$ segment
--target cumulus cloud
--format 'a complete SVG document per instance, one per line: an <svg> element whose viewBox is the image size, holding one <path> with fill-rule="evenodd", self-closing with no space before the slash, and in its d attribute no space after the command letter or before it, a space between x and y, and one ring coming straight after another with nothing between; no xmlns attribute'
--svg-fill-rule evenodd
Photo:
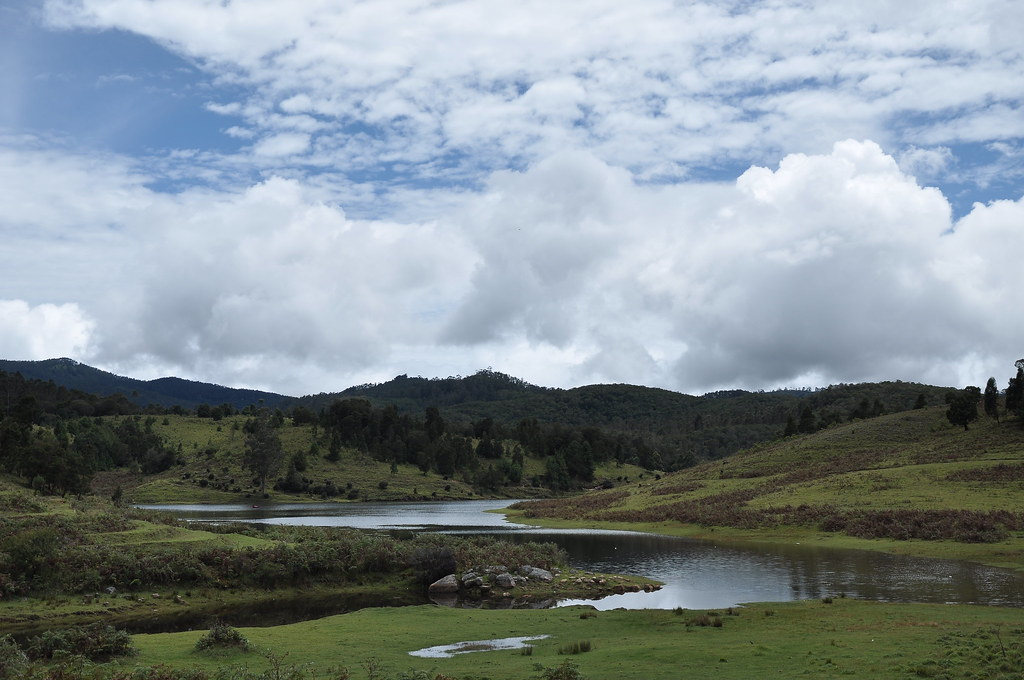
<svg viewBox="0 0 1024 680"><path fill-rule="evenodd" d="M751 388L879 379L977 383L1005 372L1021 352L1014 342L1024 331L1015 310L1023 303L1015 259L1024 245L1024 199L979 204L956 220L942 191L924 186L875 142L846 140L819 154L789 153L770 166L752 166L731 182L647 183L589 152L561 151L522 170L493 172L478 192L426 192L416 199L429 220L354 219L312 183L275 176L231 190L191 189L175 194L155 193L128 164L110 161L102 173L88 157L32 147L8 151L0 172L16 184L20 207L0 216L5 261L28 263L4 269L4 285L14 293L2 306L4 356L69 356L147 378L166 373L294 393L317 392L404 373L465 374L487 365L544 385L631 381L694 392L739 386ZM50 259L65 278L42 284L28 270ZM48 177L78 188L65 197L40 180Z"/></svg>
<svg viewBox="0 0 1024 680"><path fill-rule="evenodd" d="M999 338L1013 338L1016 320L1001 320L995 305L1020 304L1023 296L1006 277L1006 257L1024 244L1018 202L979 206L960 222L953 222L947 200L937 189L921 186L875 143L850 141L837 143L830 154L790 154L774 169L753 166L731 186L682 184L671 187L647 187L592 158L570 157L539 164L528 172L497 175L471 211L477 248L482 257L466 297L449 323L446 339L472 344L507 336L577 352L576 380L634 380L699 391L741 385L747 387L894 378L915 379L959 376L964 361L996 369L1012 363L1012 348ZM989 250L1003 243L1002 257Z"/></svg>
<svg viewBox="0 0 1024 680"><path fill-rule="evenodd" d="M43 304L32 306L22 300L0 300L0 356L11 359L24 360L39 360L57 357L88 357L92 353L95 324L76 304Z"/></svg>

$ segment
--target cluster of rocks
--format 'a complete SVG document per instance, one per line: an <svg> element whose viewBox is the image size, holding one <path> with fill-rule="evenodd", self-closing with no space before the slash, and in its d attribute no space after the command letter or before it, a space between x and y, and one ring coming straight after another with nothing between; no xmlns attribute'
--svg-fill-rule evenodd
<svg viewBox="0 0 1024 680"><path fill-rule="evenodd" d="M507 592L530 581L549 583L559 574L558 570L550 571L529 565L523 565L513 571L502 565L477 566L459 575L451 574L432 583L428 588L429 594L453 594L462 591L477 591L482 595L487 595L495 588Z"/></svg>

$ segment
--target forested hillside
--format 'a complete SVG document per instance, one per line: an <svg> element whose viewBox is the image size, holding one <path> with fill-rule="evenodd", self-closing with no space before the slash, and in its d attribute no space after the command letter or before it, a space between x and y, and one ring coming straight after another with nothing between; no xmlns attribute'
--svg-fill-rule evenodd
<svg viewBox="0 0 1024 680"><path fill-rule="evenodd" d="M632 385L592 385L567 390L541 387L486 369L471 376L435 379L401 376L385 383L356 386L338 394L323 394L301 398L295 402L317 411L340 397L361 397L377 405L394 405L402 413L423 413L427 407L437 406L450 421L467 423L489 418L502 427L514 429L523 421L566 425L576 428L600 427L623 433L657 452L663 469L679 469L704 460L718 459L758 443L772 440L788 432L813 432L833 424L942 403L949 388L902 382L840 384L817 390L782 390L769 392L727 391L696 397L666 390Z"/></svg>
<svg viewBox="0 0 1024 680"><path fill-rule="evenodd" d="M61 386L100 396L122 395L140 407L151 405L167 407L178 406L189 409L194 409L201 404L229 404L237 410L251 404L261 402L266 406L276 407L290 398L283 395L255 390L231 388L212 384L172 377L167 377L146 381L120 376L65 358L40 361L20 361L0 360L0 372L18 373L25 378L52 382Z"/></svg>
<svg viewBox="0 0 1024 680"><path fill-rule="evenodd" d="M28 380L20 374L3 373L3 423L0 458L5 467L56 491L78 491L85 483L73 475L58 475L58 469L71 468L81 476L126 465L146 475L164 472L181 463L175 452L181 443L154 434L152 417L191 415L216 422L242 413L251 422L257 415L279 428L285 423L312 428L304 450L287 452L338 461L344 450L356 451L386 465L410 465L426 473L459 480L485 493L521 485L564 491L608 481L596 478L593 470L604 464L637 466L657 472L681 469L790 434L814 432L836 424L943 403L949 389L901 382L836 385L821 390L727 391L696 397L661 389L628 385L594 385L565 390L541 387L488 369L470 376L435 379L401 376L384 383L358 386L338 393L267 402L267 393L168 379L145 383L117 377L65 359L44 363L51 375L72 376L86 384L149 386L195 406L147 404L139 392L109 396L70 389L50 380ZM301 466L284 464L269 485L302 494L327 485L302 474ZM146 415L112 422L104 416ZM215 401L228 396L237 401Z"/></svg>

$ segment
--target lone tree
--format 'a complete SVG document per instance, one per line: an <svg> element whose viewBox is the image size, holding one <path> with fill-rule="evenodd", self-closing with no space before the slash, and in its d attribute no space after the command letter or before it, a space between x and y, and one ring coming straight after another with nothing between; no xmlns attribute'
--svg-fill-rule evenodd
<svg viewBox="0 0 1024 680"><path fill-rule="evenodd" d="M969 423L976 421L979 417L977 405L981 395L981 389L975 386L968 386L962 390L950 393L947 397L948 408L946 415L951 424L963 427L967 432Z"/></svg>
<svg viewBox="0 0 1024 680"><path fill-rule="evenodd" d="M1016 375L1010 379L1006 392L1005 405L1006 411L1015 414L1020 418L1024 419L1024 358L1014 362L1017 369Z"/></svg>
<svg viewBox="0 0 1024 680"><path fill-rule="evenodd" d="M983 404L986 415L994 419L999 423L999 414L998 403L999 391L994 377L990 377L985 387Z"/></svg>
<svg viewBox="0 0 1024 680"><path fill-rule="evenodd" d="M265 493L266 481L268 477L277 473L281 466L284 459L284 454L279 437L275 429L271 426L269 410L262 409L257 413L255 418L246 423L247 436L243 461L243 466L254 474L259 481L260 493Z"/></svg>

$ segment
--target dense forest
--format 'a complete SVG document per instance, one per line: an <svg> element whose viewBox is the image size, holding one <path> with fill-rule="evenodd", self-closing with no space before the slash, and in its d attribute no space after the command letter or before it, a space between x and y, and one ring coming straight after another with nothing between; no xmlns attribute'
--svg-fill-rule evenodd
<svg viewBox="0 0 1024 680"><path fill-rule="evenodd" d="M540 387L488 369L470 376L439 379L399 377L385 383L356 386L339 394L324 394L289 400L272 409L260 398L241 408L229 402L212 405L203 401L190 410L178 404L141 406L132 394L100 395L0 370L0 469L21 476L37 489L53 493L84 492L93 472L127 467L143 474L161 473L179 462L181 450L154 432L153 426L159 416L186 415L216 420L236 415L245 415L245 434L251 438L260 427L270 432L287 424L312 427L310 451L278 452L283 476L270 480L280 491L315 492L315 483L303 476L306 455L337 461L344 450L355 450L392 466L409 464L444 477L461 479L484 493L508 486L525 485L563 491L602 483L594 477L595 467L606 462L631 464L658 471L670 471L726 456L751 445L789 435L811 433L838 423L948 402L951 421L967 427L983 397L979 388L959 391L907 382L842 384L814 390L783 390L770 392L724 391L696 397L659 389L627 385L595 385L566 390ZM1018 367L1005 392L1006 409L1019 410L1023 404L1024 368ZM993 377L985 389L985 410L990 414L992 393L1001 394ZM524 473L526 456L543 462L543 473ZM188 398L219 393L204 386Z"/></svg>
<svg viewBox="0 0 1024 680"><path fill-rule="evenodd" d="M356 386L338 394L323 394L304 397L294 402L316 411L340 397L363 398L378 406L392 405L401 413L423 413L426 408L436 405L448 421L465 424L488 418L510 430L526 419L576 428L597 427L627 436L656 452L659 468L669 470L687 467L701 461L721 458L753 445L787 434L814 432L840 422L942 403L950 389L900 381L834 385L820 389L758 391L735 390L711 393L698 397L656 388L628 385L594 385L564 390L536 386L495 371L483 370L471 376L431 379L401 375L386 383Z"/></svg>
<svg viewBox="0 0 1024 680"><path fill-rule="evenodd" d="M0 372L17 373L27 379L47 381L82 392L100 396L124 395L140 408L151 405L167 407L178 406L188 409L194 409L201 404L219 404L226 403L237 409L256 403L261 403L269 407L277 407L292 398L279 394L247 389L239 389L173 377L167 377L146 381L116 375L67 358L38 361L22 361L0 360Z"/></svg>

